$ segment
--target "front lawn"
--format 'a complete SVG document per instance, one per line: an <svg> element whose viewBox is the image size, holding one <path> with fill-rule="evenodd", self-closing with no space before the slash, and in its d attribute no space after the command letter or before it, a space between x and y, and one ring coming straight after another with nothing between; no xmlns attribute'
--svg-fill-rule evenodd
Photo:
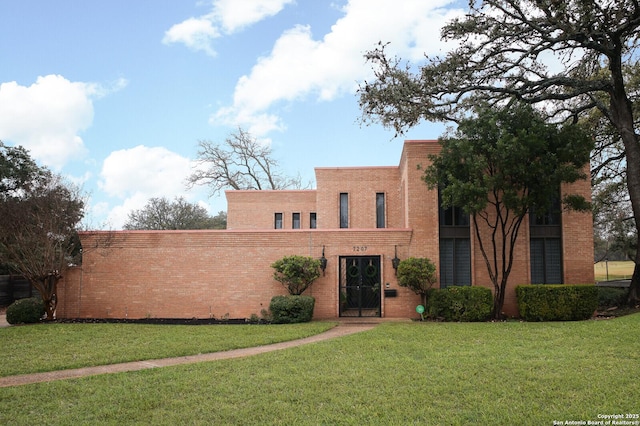
<svg viewBox="0 0 640 426"><path fill-rule="evenodd" d="M640 363L640 313L612 320L546 323L383 323L373 330L341 338L251 357L0 389L0 424L291 424L472 425L553 425L555 421L598 421L602 415L639 414L637 368Z"/></svg>
<svg viewBox="0 0 640 426"><path fill-rule="evenodd" d="M0 376L59 370L124 362L191 355L264 345L307 337L328 330L337 324L329 322L313 322L304 324L284 325L165 325L125 324L43 324L0 328Z"/></svg>

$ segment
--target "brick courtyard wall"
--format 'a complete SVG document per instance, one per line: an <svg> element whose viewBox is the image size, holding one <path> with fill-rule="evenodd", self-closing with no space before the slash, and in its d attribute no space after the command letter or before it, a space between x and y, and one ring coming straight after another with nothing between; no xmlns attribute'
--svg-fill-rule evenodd
<svg viewBox="0 0 640 426"><path fill-rule="evenodd" d="M338 273L339 257L357 255L382 256L382 282L398 290L398 297L385 299L382 303L382 315L389 317L404 317L415 316L416 295L398 288L391 262L394 245L408 245L411 238L411 230L335 230L331 231L309 230L259 231L117 231L109 248L93 248L101 238L107 238L108 234L96 232L81 235L82 244L86 249L83 256L83 265L67 274L60 286L58 312L60 318L223 318L247 318L268 308L272 296L286 293L284 287L272 278L272 262L285 256L296 254L320 258L324 244L328 265L325 275L320 277L305 294L316 297L315 319L336 318L338 314Z"/></svg>

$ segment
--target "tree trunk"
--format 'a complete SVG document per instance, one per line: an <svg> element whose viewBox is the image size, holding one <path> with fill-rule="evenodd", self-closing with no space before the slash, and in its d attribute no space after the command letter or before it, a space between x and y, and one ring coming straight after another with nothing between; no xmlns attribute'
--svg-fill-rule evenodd
<svg viewBox="0 0 640 426"><path fill-rule="evenodd" d="M638 240L640 244L640 145L634 128L633 109L625 90L621 61L610 58L609 67L612 76L613 88L610 99L611 120L619 133L625 149L627 169L626 168L627 186L633 213ZM637 245L634 271L631 282L628 298L629 305L635 305L639 301L638 296L640 292L640 245Z"/></svg>
<svg viewBox="0 0 640 426"><path fill-rule="evenodd" d="M43 301L46 315L45 320L50 321L54 320L57 303L57 283L61 277L55 274L51 274L35 282L32 282L33 287L39 292Z"/></svg>
<svg viewBox="0 0 640 426"><path fill-rule="evenodd" d="M503 320L504 316L502 310L504 304L507 282L504 278L498 286L495 282L494 285L494 301L492 313L492 319L497 320Z"/></svg>

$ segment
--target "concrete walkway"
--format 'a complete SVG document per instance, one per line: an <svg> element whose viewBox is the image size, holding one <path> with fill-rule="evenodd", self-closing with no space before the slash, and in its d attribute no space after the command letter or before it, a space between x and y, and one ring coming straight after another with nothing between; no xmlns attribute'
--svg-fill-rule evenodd
<svg viewBox="0 0 640 426"><path fill-rule="evenodd" d="M108 365L30 374L0 377L0 387L5 387L76 378L95 375L134 371L185 364L243 357L265 353L335 338L369 330L375 327L376 323L345 322L323 333L305 338L296 340L249 348L189 356L132 362Z"/></svg>

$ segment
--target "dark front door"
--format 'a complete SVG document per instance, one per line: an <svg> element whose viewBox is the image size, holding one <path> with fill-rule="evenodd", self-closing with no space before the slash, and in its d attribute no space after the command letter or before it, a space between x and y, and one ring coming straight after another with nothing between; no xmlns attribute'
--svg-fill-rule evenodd
<svg viewBox="0 0 640 426"><path fill-rule="evenodd" d="M381 289L380 256L351 256L351 257L340 257L340 317L380 317Z"/></svg>

